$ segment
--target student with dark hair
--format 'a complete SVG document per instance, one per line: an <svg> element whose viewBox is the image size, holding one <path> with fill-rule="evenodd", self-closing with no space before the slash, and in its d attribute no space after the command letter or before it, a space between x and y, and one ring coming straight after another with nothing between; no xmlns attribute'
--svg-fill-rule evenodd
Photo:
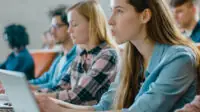
<svg viewBox="0 0 200 112"><path fill-rule="evenodd" d="M59 16L59 17L63 23L64 24L68 26L69 26L68 20L67 17L67 13L66 15L65 10L68 8L64 5L59 5L58 7L53 10L50 10L49 13L49 17L52 18L58 16Z"/></svg>
<svg viewBox="0 0 200 112"><path fill-rule="evenodd" d="M25 73L28 80L33 79L34 77L34 62L31 55L30 54L26 48L26 47L29 43L29 36L27 32L25 27L21 25L16 24L12 24L6 27L5 26L5 30L3 36L4 40L8 42L9 47L12 49L12 53L8 56L7 60L2 64L0 64L0 69L4 69L9 70L23 72Z"/></svg>
<svg viewBox="0 0 200 112"><path fill-rule="evenodd" d="M51 20L51 26L50 31L52 38L54 38L56 44L60 44L62 48L60 55L58 55L52 64L49 70L39 77L39 78L28 81L32 84L31 88L34 90L36 90L38 89L44 92L49 91L54 91L58 84L64 76L66 71L70 68L72 62L73 62L79 51L77 46L73 44L73 43L71 38L67 31L69 26L67 18L67 13L66 15L65 11L67 7L65 6L58 6L58 7L50 11L49 15Z"/></svg>
<svg viewBox="0 0 200 112"><path fill-rule="evenodd" d="M173 8L173 12L177 23L178 24L180 29L181 29L183 34L187 37L191 38L194 42L200 42L200 27L199 12L198 0L171 0L170 4Z"/></svg>

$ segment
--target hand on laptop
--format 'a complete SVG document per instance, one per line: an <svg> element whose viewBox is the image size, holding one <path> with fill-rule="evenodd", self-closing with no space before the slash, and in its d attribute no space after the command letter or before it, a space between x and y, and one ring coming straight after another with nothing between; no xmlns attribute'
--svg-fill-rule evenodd
<svg viewBox="0 0 200 112"><path fill-rule="evenodd" d="M38 95L40 96L36 96L36 100L40 109L40 112L63 112L63 108L55 103L55 102L51 100L46 96L44 95L45 96L42 95Z"/></svg>
<svg viewBox="0 0 200 112"><path fill-rule="evenodd" d="M53 98L48 98L58 105L62 107L70 109L74 109L74 105L67 102L64 102L64 101Z"/></svg>
<svg viewBox="0 0 200 112"><path fill-rule="evenodd" d="M54 98L56 98L56 93L44 93L36 91L33 91L34 95L37 96L44 96Z"/></svg>

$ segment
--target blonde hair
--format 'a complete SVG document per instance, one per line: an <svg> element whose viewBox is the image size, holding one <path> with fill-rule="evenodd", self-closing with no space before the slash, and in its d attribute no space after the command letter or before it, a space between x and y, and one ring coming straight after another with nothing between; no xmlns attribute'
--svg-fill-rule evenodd
<svg viewBox="0 0 200 112"><path fill-rule="evenodd" d="M182 45L187 46L193 50L196 55L196 65L198 73L198 81L200 78L199 79L200 61L200 54L198 49L192 41L182 36L182 35L175 25L174 23L175 23L173 19L169 9L164 1L165 0L145 0L146 1L144 4L144 0L132 0L128 0L129 4L131 4L135 9L138 13L142 12L146 9L150 9L152 13L152 15L151 19L147 24L147 34L150 40L151 41L156 43L172 45ZM137 95L139 88L139 79L138 79L140 72L141 74L141 64L143 64L143 58L139 51L136 48L131 42L128 42L125 49L124 53L124 57L122 67L121 78L119 87L116 93L117 93L113 104L113 108L117 110L130 107L134 101L136 95ZM143 71L142 71L143 74L145 72ZM199 87L199 82L198 85Z"/></svg>
<svg viewBox="0 0 200 112"><path fill-rule="evenodd" d="M112 47L117 48L117 44L116 43L111 37L110 30L109 31L107 20L103 10L98 2L94 0L89 0L87 1L83 1L79 2L68 9L68 12L72 10L75 10L89 21L89 40L93 41L94 43L98 44L105 41L106 42Z"/></svg>

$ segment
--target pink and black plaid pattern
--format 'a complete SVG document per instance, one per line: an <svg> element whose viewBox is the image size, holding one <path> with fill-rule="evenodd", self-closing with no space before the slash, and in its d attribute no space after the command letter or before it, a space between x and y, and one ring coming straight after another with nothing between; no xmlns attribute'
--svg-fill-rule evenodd
<svg viewBox="0 0 200 112"><path fill-rule="evenodd" d="M61 83L61 86L69 84L70 81L71 85L71 89L70 90L66 89L57 93L57 98L64 101L69 102L74 104L91 105L98 102L100 99L103 93L107 91L112 81L114 81L115 76L118 70L118 55L116 50L112 48L106 43L104 42L95 48L89 51L88 52L84 50L79 56L77 56L75 60L66 74Z"/></svg>

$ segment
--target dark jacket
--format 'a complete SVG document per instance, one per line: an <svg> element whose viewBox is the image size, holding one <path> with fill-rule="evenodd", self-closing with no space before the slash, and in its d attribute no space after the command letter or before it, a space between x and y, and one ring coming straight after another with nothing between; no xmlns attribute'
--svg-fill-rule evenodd
<svg viewBox="0 0 200 112"><path fill-rule="evenodd" d="M193 41L197 43L199 43L200 41L200 21L199 21L192 32L191 36L190 36Z"/></svg>
<svg viewBox="0 0 200 112"><path fill-rule="evenodd" d="M16 71L25 73L26 76L28 80L33 79L34 77L34 62L32 57L26 48L22 50L21 50L18 55L15 55L13 51L8 57L6 61L2 64L0 64L0 69L2 69Z"/></svg>

